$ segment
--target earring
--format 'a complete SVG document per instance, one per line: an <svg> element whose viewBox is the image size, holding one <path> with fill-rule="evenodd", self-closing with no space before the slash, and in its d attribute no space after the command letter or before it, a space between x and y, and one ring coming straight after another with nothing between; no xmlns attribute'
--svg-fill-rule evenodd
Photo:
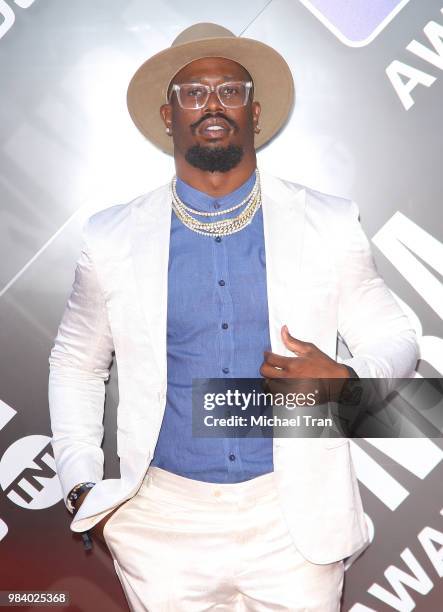
<svg viewBox="0 0 443 612"><path fill-rule="evenodd" d="M171 129L169 126L165 128L166 133L169 135L171 135Z"/></svg>
<svg viewBox="0 0 443 612"><path fill-rule="evenodd" d="M256 133L258 134L261 130L261 128L257 125L255 128L254 132L255 130L255 134Z"/></svg>

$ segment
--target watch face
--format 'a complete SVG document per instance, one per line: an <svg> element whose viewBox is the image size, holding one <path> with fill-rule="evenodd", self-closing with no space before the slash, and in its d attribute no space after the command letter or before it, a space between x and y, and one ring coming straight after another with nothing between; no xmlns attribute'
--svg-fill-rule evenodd
<svg viewBox="0 0 443 612"><path fill-rule="evenodd" d="M341 42L350 46L364 46L373 41L376 37L410 0L352 0L352 3L348 0L300 0Z"/></svg>

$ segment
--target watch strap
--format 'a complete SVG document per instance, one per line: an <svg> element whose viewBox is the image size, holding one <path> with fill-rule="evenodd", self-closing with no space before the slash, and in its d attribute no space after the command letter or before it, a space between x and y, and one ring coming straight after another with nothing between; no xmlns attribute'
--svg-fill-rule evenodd
<svg viewBox="0 0 443 612"><path fill-rule="evenodd" d="M92 548L92 540L90 536L89 531L84 531L86 532L81 532L81 536L83 541L83 543L85 550L91 550Z"/></svg>
<svg viewBox="0 0 443 612"><path fill-rule="evenodd" d="M81 494L93 487L97 483L91 482L84 482L80 483L73 488L68 495L66 501L66 505L70 513L73 514L75 513L75 504Z"/></svg>

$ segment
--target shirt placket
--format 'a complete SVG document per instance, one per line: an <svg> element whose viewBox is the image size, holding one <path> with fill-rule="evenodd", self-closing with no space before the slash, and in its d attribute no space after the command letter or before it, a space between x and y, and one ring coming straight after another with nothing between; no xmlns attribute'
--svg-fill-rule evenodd
<svg viewBox="0 0 443 612"><path fill-rule="evenodd" d="M220 346L218 366L219 370L219 377L223 378L232 376L234 361L235 323L235 314L230 281L229 250L229 236L217 238L214 242L214 276L215 290L217 294L219 307L219 322ZM222 438L226 468L228 473L238 473L242 468L238 438ZM228 418L234 413L228 406L225 414Z"/></svg>

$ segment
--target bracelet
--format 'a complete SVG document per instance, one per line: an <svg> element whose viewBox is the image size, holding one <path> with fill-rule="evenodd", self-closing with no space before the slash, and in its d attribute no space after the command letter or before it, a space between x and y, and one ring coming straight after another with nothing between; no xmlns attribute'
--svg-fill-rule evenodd
<svg viewBox="0 0 443 612"><path fill-rule="evenodd" d="M74 514L75 510L75 503L83 492L93 487L97 483L91 482L85 482L77 485L71 490L67 497L66 504L68 509L71 514Z"/></svg>

